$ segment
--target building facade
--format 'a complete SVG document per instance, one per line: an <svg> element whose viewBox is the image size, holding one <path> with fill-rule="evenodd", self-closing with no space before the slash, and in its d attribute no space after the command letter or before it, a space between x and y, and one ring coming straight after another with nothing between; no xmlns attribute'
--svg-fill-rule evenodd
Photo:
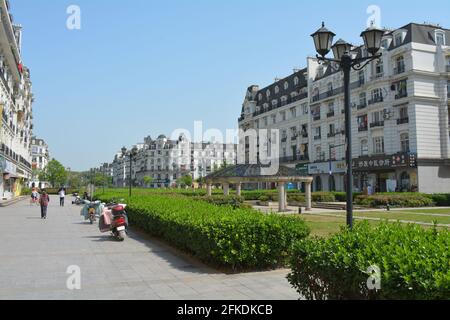
<svg viewBox="0 0 450 320"><path fill-rule="evenodd" d="M363 191L370 187L379 192L392 191L418 191L427 193L446 192L450 189L450 139L449 131L450 95L450 30L437 26L411 23L401 28L385 32L382 43L382 59L368 64L362 71L351 71L351 91L354 185L356 190ZM239 125L241 129L267 127L280 130L280 161L314 177L314 191L345 191L345 176L346 172L343 79L342 74L336 66L319 64L316 58L307 58L307 68L261 90L254 86L248 89ZM353 47L352 53L356 56L367 55L365 47ZM293 100L305 87L307 91L297 100ZM295 83L302 84L300 89ZM258 152L266 152L260 148Z"/></svg>
<svg viewBox="0 0 450 320"><path fill-rule="evenodd" d="M28 184L32 177L31 153L30 148L33 126L32 104L33 100L29 69L24 66L21 55L22 27L13 23L13 18L10 13L9 1L1 0L0 6L1 21L0 26L0 108L2 115L2 120L0 126L0 200L7 199L20 195L22 187Z"/></svg>
<svg viewBox="0 0 450 320"><path fill-rule="evenodd" d="M46 142L42 139L37 138L32 136L31 143L31 149L32 165L33 175L29 185L30 187L34 186L40 188L46 188L50 187L49 183L44 181L39 181L39 172L43 171L47 166L50 160L50 155L48 146Z"/></svg>
<svg viewBox="0 0 450 320"><path fill-rule="evenodd" d="M237 150L236 145L232 145L201 143L194 143L188 140L185 136L181 135L177 140L168 139L165 135L160 135L156 140L149 137L145 138L144 143L137 145L138 153L135 159L131 163L131 179L134 186L157 188L168 188L177 186L179 179L187 175L191 176L194 181L207 175L225 164L230 165L236 164L236 158ZM118 153L115 157L113 164L113 184L117 187L124 187L129 185L130 173L130 160L129 156ZM147 181L146 177L151 178L150 182Z"/></svg>

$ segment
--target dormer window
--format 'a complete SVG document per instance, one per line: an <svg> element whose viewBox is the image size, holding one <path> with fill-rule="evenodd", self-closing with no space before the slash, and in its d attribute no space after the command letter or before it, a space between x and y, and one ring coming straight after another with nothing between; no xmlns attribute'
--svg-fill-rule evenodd
<svg viewBox="0 0 450 320"><path fill-rule="evenodd" d="M286 82L284 84L284 90L287 90L289 88L289 84L290 83Z"/></svg>
<svg viewBox="0 0 450 320"><path fill-rule="evenodd" d="M441 46L445 46L445 33L442 31L436 31L435 34L435 39L436 45Z"/></svg>
<svg viewBox="0 0 450 320"><path fill-rule="evenodd" d="M394 36L394 46L397 47L402 45L405 37L406 36L406 32L404 31L398 31Z"/></svg>
<svg viewBox="0 0 450 320"><path fill-rule="evenodd" d="M271 94L269 89L268 91L267 89L266 94L267 98L269 98Z"/></svg>
<svg viewBox="0 0 450 320"><path fill-rule="evenodd" d="M259 94L258 96L258 100L261 101L263 98L262 94Z"/></svg>
<svg viewBox="0 0 450 320"><path fill-rule="evenodd" d="M279 88L280 87L276 86L274 92L275 90L275 94L278 94L279 92Z"/></svg>
<svg viewBox="0 0 450 320"><path fill-rule="evenodd" d="M322 77L324 73L324 71L323 66L319 66L318 70L317 71L317 75L318 77Z"/></svg>
<svg viewBox="0 0 450 320"><path fill-rule="evenodd" d="M296 77L294 79L294 84L296 87L299 83L299 79L300 78Z"/></svg>

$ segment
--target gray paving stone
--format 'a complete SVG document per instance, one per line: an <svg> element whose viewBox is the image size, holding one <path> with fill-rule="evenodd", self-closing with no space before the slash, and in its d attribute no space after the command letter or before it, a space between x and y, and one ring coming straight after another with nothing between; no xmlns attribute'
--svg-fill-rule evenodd
<svg viewBox="0 0 450 320"><path fill-rule="evenodd" d="M174 250L131 229L130 236L124 243L115 242L108 234L101 234L96 227L83 222L79 214L81 208L70 204L69 198L66 207L60 209L56 198L52 197L47 220L41 220L39 208L30 206L25 201L5 208L0 208L0 218L2 222L2 228L0 252L0 299L5 300L17 299L22 300L55 299L70 300L99 300L122 299L158 300L163 299L185 300L288 299L297 300L299 295L290 286L285 277L289 271L285 270L228 275L221 273L177 255ZM67 267L75 264L81 268L81 290L70 291L66 287Z"/></svg>

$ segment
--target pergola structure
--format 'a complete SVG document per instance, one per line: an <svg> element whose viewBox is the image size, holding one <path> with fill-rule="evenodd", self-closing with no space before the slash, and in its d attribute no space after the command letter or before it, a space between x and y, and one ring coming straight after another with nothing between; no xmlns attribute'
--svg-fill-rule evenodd
<svg viewBox="0 0 450 320"><path fill-rule="evenodd" d="M217 184L221 184L225 195L230 195L230 185L236 185L236 195L241 196L242 183L276 183L278 188L279 209L280 213L286 211L287 207L287 201L286 184L291 183L305 183L306 199L306 209L307 211L311 210L312 204L311 189L313 178L306 176L300 176L295 169L289 168L284 166L280 166L278 172L273 175L261 175L264 167L261 165L251 165L247 164L228 167L215 172L209 175L205 178L208 196L212 196L212 185Z"/></svg>

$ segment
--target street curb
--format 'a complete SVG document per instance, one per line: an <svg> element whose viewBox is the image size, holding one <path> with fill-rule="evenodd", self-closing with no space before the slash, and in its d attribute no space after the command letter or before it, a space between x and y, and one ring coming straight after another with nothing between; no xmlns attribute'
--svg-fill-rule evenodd
<svg viewBox="0 0 450 320"><path fill-rule="evenodd" d="M24 200L28 197L26 196L22 196L9 200L2 202L0 202L0 207L7 207L14 204Z"/></svg>

